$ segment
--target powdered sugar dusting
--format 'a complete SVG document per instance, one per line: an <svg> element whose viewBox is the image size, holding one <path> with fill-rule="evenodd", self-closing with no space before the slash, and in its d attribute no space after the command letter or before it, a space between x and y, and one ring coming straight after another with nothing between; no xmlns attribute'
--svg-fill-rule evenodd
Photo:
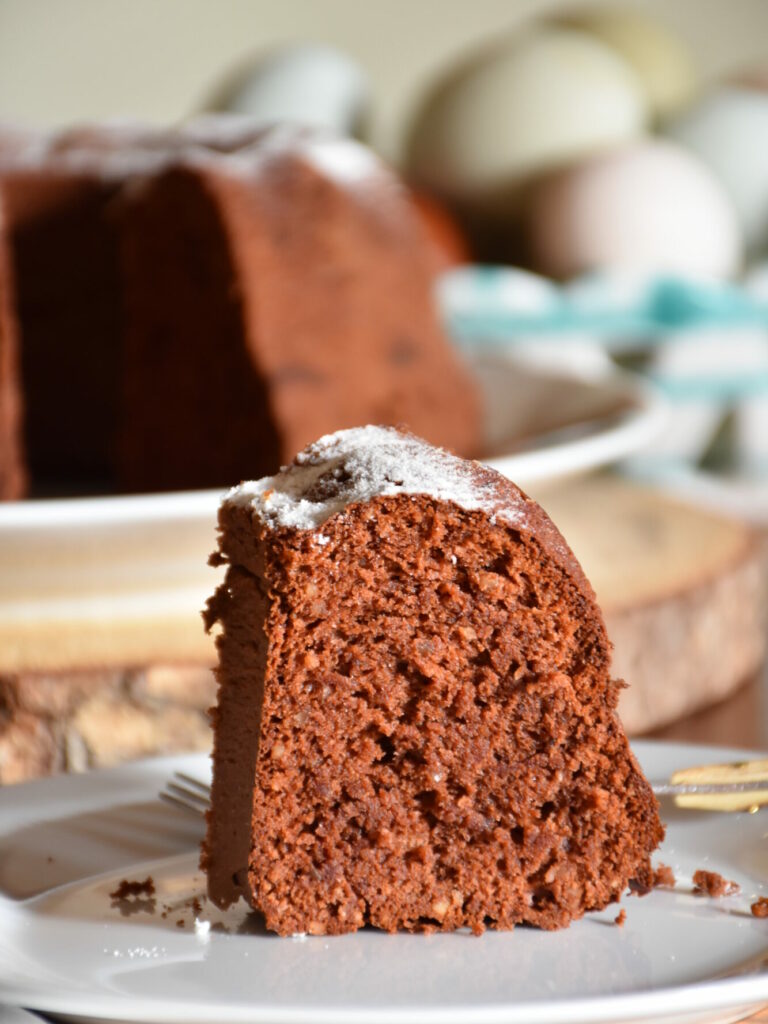
<svg viewBox="0 0 768 1024"><path fill-rule="evenodd" d="M363 145L351 139L314 136L305 142L304 152L318 170L342 184L351 184L366 180L381 173L381 164L373 152Z"/></svg>
<svg viewBox="0 0 768 1024"><path fill-rule="evenodd" d="M208 167L218 172L252 180L274 160L287 156L297 157L312 165L319 173L342 187L359 189L390 178L379 158L365 145L327 130L285 123L268 126L248 115L209 114L199 116L179 126L161 129L138 121L119 119L92 124L86 123L60 132L46 133L0 125L0 161L9 167L30 170L54 166L66 172L119 181L129 176L149 176L177 164Z"/></svg>
<svg viewBox="0 0 768 1024"><path fill-rule="evenodd" d="M339 137L329 132L317 129L310 129L292 124L279 124L253 132L249 138L246 126L242 124L239 136L235 124L229 141L222 136L216 138L205 122L194 123L185 130L188 139L197 146L185 154L188 162L214 166L218 172L251 180L273 164L287 156L303 160L324 177L342 188L365 192L373 185L379 187L395 180L386 170L379 158L368 148L355 140Z"/></svg>
<svg viewBox="0 0 768 1024"><path fill-rule="evenodd" d="M479 477L476 465L393 428L366 426L326 435L299 454L294 462L274 476L243 483L229 492L224 503L252 506L270 527L314 530L352 504L367 502L376 497L402 494L427 495L438 500L451 501L468 510L483 510L519 526L525 515L525 504L522 498L515 504L501 505L496 485Z"/></svg>
<svg viewBox="0 0 768 1024"><path fill-rule="evenodd" d="M225 112L199 114L179 126L178 130L182 137L192 143L216 150L231 151L253 143L264 131L264 125L245 114Z"/></svg>

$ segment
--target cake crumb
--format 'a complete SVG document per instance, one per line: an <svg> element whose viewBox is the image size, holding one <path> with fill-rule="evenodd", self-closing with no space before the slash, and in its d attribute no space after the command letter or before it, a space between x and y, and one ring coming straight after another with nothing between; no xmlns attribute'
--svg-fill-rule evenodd
<svg viewBox="0 0 768 1024"><path fill-rule="evenodd" d="M653 888L674 888L676 884L676 878L670 866L661 863L654 869L653 878Z"/></svg>
<svg viewBox="0 0 768 1024"><path fill-rule="evenodd" d="M141 881L125 879L121 880L116 890L108 894L112 900L122 900L130 897L144 895L150 897L155 895L155 886L152 877L148 876L145 880Z"/></svg>
<svg viewBox="0 0 768 1024"><path fill-rule="evenodd" d="M695 895L707 896L713 898L718 898L735 894L740 892L740 887L736 882L726 879L718 873L699 869L694 873L693 878L694 887L693 891Z"/></svg>
<svg viewBox="0 0 768 1024"><path fill-rule="evenodd" d="M615 925L621 928L624 926L627 917L626 910L622 908L619 913L614 920Z"/></svg>
<svg viewBox="0 0 768 1024"><path fill-rule="evenodd" d="M152 877L148 876L145 880L136 880L122 879L114 891L109 893L112 907L119 910L122 916L129 916L140 913L154 914L156 909L155 886Z"/></svg>
<svg viewBox="0 0 768 1024"><path fill-rule="evenodd" d="M759 918L763 918L768 917L768 897L760 897L756 902L752 903L750 909L753 916Z"/></svg>
<svg viewBox="0 0 768 1024"><path fill-rule="evenodd" d="M183 918L176 920L176 927L179 928L184 928L185 926L185 922Z"/></svg>

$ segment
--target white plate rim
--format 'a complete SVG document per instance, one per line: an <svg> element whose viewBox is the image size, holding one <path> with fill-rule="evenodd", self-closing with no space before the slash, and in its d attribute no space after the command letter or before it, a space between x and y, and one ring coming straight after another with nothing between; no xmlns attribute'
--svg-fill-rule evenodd
<svg viewBox="0 0 768 1024"><path fill-rule="evenodd" d="M471 1008L471 1024L604 1024L613 1021L672 1019L705 1011L752 1009L768 1000L768 934L765 955L753 958L754 973L708 979L697 983L661 987L644 992L487 1005ZM214 1021L230 1024L304 1024L308 1020L306 1007L230 1004L215 1009L212 1004L183 1004L156 996L144 1004L132 1002L127 1013L127 996L60 992L33 993L22 987L5 986L0 978L0 999L17 1006L28 1006L41 1011L117 1021L161 1022L165 1024L210 1024ZM0 792L0 810L16 791L33 797L19 813L19 822L38 821L32 806L46 788L70 798L56 803L68 814L75 807L93 804L85 795L77 802L77 790L104 783L133 785L146 794L148 785L156 786L158 773L164 777L176 767L205 769L207 754L195 754L152 758L82 776L67 776L32 782ZM403 1005L378 1011L368 1006L348 1005L312 1011L312 1024L468 1024L470 1012L467 1007L411 1007ZM642 756L682 748L700 761L744 759L765 756L764 752L639 740L632 747ZM3 902L17 905L5 897L0 898L0 916Z"/></svg>
<svg viewBox="0 0 768 1024"><path fill-rule="evenodd" d="M524 487L550 478L570 476L611 463L637 452L662 430L668 414L668 403L656 389L641 378L617 370L608 375L589 373L559 373L558 378L571 377L575 383L591 387L602 387L627 401L629 406L618 421L585 436L554 443L550 446L483 459L485 463ZM168 522L184 522L213 518L226 488L130 495L124 494L89 497L41 498L0 503L0 535L19 529L29 530L61 527L82 530L98 526L116 527ZM509 357L497 354L505 363Z"/></svg>
<svg viewBox="0 0 768 1024"><path fill-rule="evenodd" d="M487 459L486 464L524 487L551 479L572 476L613 463L638 452L662 431L668 417L668 403L656 389L641 378L617 370L611 377L617 391L632 399L635 406L623 415L620 421L608 428L585 437L540 449ZM596 379L584 375L584 381L594 384Z"/></svg>

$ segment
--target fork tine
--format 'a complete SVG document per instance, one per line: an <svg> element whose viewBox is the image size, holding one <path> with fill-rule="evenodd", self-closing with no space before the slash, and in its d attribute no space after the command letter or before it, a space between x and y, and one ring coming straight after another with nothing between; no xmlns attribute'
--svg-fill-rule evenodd
<svg viewBox="0 0 768 1024"><path fill-rule="evenodd" d="M210 797L210 785L202 782L198 779L183 772L177 771L174 774L175 777L185 783L187 788L192 788L203 793L206 797Z"/></svg>
<svg viewBox="0 0 768 1024"><path fill-rule="evenodd" d="M210 787L192 776L182 772L175 772L173 779L167 780L164 788L159 795L161 799L170 804L199 816L203 816L208 808L210 801Z"/></svg>
<svg viewBox="0 0 768 1024"><path fill-rule="evenodd" d="M169 804L200 817L205 816L205 807L197 804L194 804L166 790L162 790L159 794L160 799Z"/></svg>
<svg viewBox="0 0 768 1024"><path fill-rule="evenodd" d="M170 780L166 784L166 790L169 794L181 799L192 805L206 810L209 804L209 799L200 793L191 790Z"/></svg>

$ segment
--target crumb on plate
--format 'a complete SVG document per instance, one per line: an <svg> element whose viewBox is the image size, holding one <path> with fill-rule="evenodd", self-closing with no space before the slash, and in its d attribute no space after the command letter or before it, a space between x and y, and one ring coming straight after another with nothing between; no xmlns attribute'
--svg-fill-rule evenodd
<svg viewBox="0 0 768 1024"><path fill-rule="evenodd" d="M694 894L716 898L732 895L740 892L740 886L736 882L727 879L718 873L699 869L693 874Z"/></svg>
<svg viewBox="0 0 768 1024"><path fill-rule="evenodd" d="M661 863L654 869L653 880L653 884L654 888L674 888L676 883L676 879L671 867L665 864Z"/></svg>

